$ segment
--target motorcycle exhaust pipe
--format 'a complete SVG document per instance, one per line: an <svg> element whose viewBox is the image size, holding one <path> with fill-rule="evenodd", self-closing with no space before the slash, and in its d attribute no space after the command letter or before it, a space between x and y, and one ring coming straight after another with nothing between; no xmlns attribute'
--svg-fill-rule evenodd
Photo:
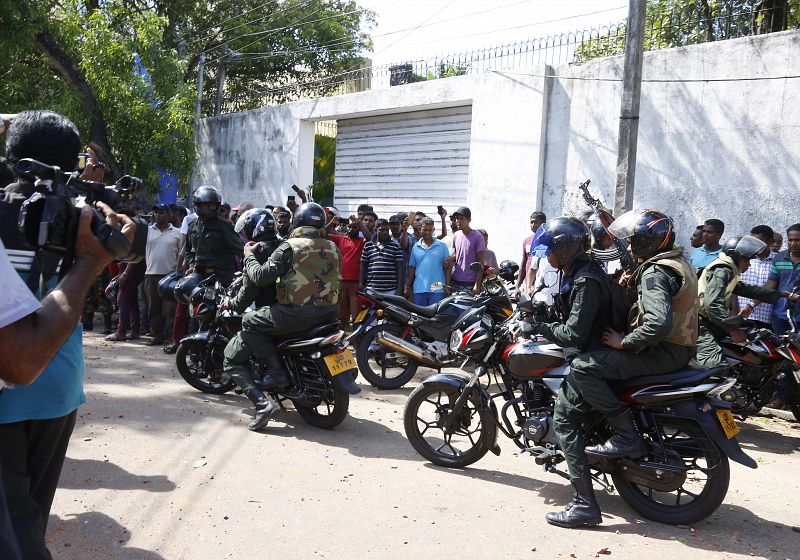
<svg viewBox="0 0 800 560"><path fill-rule="evenodd" d="M383 331L376 334L375 342L409 357L421 363L438 367L440 367L439 361L426 350L390 333Z"/></svg>

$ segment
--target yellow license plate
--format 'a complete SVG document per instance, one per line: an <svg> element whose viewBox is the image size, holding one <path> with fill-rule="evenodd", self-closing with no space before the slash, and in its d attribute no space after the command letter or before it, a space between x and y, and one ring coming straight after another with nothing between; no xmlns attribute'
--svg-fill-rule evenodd
<svg viewBox="0 0 800 560"><path fill-rule="evenodd" d="M719 420L728 439L732 439L740 430L735 421L730 411L726 409L721 409L716 411Z"/></svg>
<svg viewBox="0 0 800 560"><path fill-rule="evenodd" d="M354 324L360 324L363 320L367 314L368 310L364 309L364 310L360 311L356 318L354 322Z"/></svg>
<svg viewBox="0 0 800 560"><path fill-rule="evenodd" d="M349 349L345 349L343 352L326 356L323 358L326 364L332 377L357 367L355 359L352 353Z"/></svg>

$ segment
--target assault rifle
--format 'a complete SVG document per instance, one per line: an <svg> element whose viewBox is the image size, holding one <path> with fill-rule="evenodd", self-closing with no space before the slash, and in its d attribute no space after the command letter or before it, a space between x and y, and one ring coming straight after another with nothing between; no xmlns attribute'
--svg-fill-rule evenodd
<svg viewBox="0 0 800 560"><path fill-rule="evenodd" d="M627 243L613 235L608 229L614 220L614 216L610 210L604 206L600 200L591 196L588 189L591 180L587 179L584 183L581 183L578 187L582 194L585 202L589 206L594 210L595 217L604 227L614 246L617 250L622 268L626 271L634 271L637 267L632 257L628 251Z"/></svg>

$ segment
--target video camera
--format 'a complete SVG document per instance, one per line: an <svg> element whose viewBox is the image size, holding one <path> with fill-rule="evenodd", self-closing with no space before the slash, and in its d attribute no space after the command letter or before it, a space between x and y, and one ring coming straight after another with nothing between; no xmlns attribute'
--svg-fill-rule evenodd
<svg viewBox="0 0 800 560"><path fill-rule="evenodd" d="M101 201L117 211L125 200L142 187L141 179L127 175L122 177L112 187L98 182L79 179L77 172L66 173L56 166L51 166L27 157L17 162L16 169L18 175L34 181L38 191L23 202L19 215L18 225L20 233L27 243L36 248L62 254L62 273L69 269L73 260L81 210L76 205L76 198L83 195L86 205ZM147 238L147 224L139 218L132 218L136 226L133 244L117 229L106 223L105 218L97 209L93 209L91 231L115 260L132 263L140 262L144 257Z"/></svg>

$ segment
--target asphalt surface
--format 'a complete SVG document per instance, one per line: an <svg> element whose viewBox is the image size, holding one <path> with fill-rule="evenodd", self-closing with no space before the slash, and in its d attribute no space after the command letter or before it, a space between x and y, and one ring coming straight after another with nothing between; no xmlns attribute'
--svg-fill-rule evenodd
<svg viewBox="0 0 800 560"><path fill-rule="evenodd" d="M725 502L712 517L691 527L665 525L641 519L616 495L597 489L605 521L597 530L564 530L545 524L544 513L564 506L571 492L562 478L543 472L529 456L519 456L513 443L500 437L501 456L490 454L464 471L433 467L414 452L402 431L402 412L407 395L422 376L398 391L375 391L359 379L364 391L351 400L350 415L336 431L311 428L293 411L281 412L262 434L246 430L252 412L245 398L232 394L213 396L195 391L178 376L173 357L139 343L109 343L90 333L85 338L87 403L80 411L48 527L48 543L56 559L117 559L406 558L662 558L681 559L800 558L800 425L779 419L755 418L741 424L740 445L759 462L755 471L731 462L731 485Z"/></svg>

